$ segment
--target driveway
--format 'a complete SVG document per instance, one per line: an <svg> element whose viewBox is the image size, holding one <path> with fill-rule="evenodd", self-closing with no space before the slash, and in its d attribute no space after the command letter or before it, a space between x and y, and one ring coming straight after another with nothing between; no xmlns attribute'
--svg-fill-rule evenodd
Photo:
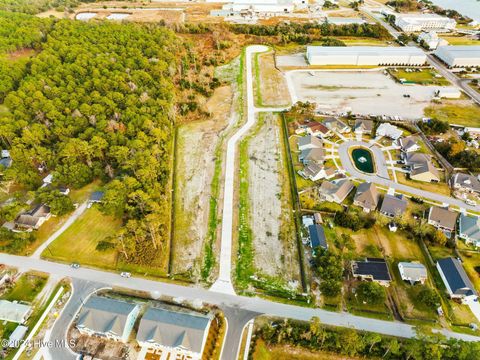
<svg viewBox="0 0 480 360"><path fill-rule="evenodd" d="M357 146L361 144L368 147L370 144L356 141L348 141L339 145L338 152L342 167L353 177L377 184L388 188L392 188L398 191L403 192L434 201L442 204L446 204L473 211L480 212L480 206L471 206L466 204L462 201L454 198L422 190L409 186L397 183L391 180L388 176L388 171L386 178L383 167L386 167L386 160L382 150L378 151L371 148L377 165L379 174L374 174L370 175L357 170L352 161L349 155L348 149L353 146Z"/></svg>

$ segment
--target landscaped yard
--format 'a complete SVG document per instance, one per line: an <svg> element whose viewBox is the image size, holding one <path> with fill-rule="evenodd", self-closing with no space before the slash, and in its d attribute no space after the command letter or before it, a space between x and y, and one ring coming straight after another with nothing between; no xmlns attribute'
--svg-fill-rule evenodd
<svg viewBox="0 0 480 360"><path fill-rule="evenodd" d="M97 245L100 241L105 240L114 235L117 230L121 227L121 220L113 217L104 215L94 206L88 210L58 238L43 252L42 256L48 258L65 262L76 262L85 265L112 269L116 268L116 264L117 252L112 249L100 252L96 250Z"/></svg>
<svg viewBox="0 0 480 360"><path fill-rule="evenodd" d="M407 178L406 174L401 172L397 172L397 179L400 184L411 186L411 187L434 193L442 194L443 195L450 196L450 189L446 182L433 183L417 181L411 180ZM443 173L440 173L441 178ZM442 177L441 181L443 181Z"/></svg>
<svg viewBox="0 0 480 360"><path fill-rule="evenodd" d="M472 281L477 291L480 293L480 253L471 251L460 251L461 256L465 270Z"/></svg>
<svg viewBox="0 0 480 360"><path fill-rule="evenodd" d="M449 81L442 77L435 77L439 74L434 71L429 69L425 69L418 71L408 72L403 69L397 69L396 71L392 70L389 70L390 74L398 80L404 79L405 81L412 82L423 85L438 85L442 86L446 85L450 85Z"/></svg>
<svg viewBox="0 0 480 360"><path fill-rule="evenodd" d="M455 124L473 127L480 127L480 107L474 104L468 105L462 104L456 105L450 104L442 105L438 104L440 105L435 105L425 108L425 116L432 118L435 118L442 121L446 121L451 124Z"/></svg>
<svg viewBox="0 0 480 360"><path fill-rule="evenodd" d="M6 292L2 297L2 299L13 301L33 302L33 301L43 288L48 280L48 275L46 274L34 272L27 272L22 275L14 284L13 288Z"/></svg>

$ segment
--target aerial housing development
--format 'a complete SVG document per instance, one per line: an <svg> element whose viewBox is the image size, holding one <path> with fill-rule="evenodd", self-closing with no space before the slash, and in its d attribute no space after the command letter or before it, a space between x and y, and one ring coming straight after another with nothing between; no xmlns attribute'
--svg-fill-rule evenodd
<svg viewBox="0 0 480 360"><path fill-rule="evenodd" d="M480 4L474 0L451 1L229 0L82 1L0 0L0 321L1 358L16 360L134 359L141 360L390 359L480 359Z"/></svg>

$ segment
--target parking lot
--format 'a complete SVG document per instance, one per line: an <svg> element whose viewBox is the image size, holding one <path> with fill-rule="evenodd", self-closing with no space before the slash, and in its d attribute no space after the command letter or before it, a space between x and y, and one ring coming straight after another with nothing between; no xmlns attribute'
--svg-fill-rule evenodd
<svg viewBox="0 0 480 360"><path fill-rule="evenodd" d="M404 119L422 118L424 108L430 105L434 93L438 86L411 85L403 85L396 82L388 75L384 74L381 70L368 70L364 71L352 70L341 70L329 71L317 70L305 71L292 71L287 73L290 92L294 94L293 98L299 101L317 102L319 110L338 113L350 111L354 113L365 115L375 115L400 116Z"/></svg>

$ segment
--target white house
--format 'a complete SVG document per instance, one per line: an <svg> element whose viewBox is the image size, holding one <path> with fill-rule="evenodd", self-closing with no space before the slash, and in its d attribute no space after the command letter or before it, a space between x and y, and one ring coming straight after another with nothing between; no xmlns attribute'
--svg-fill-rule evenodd
<svg viewBox="0 0 480 360"><path fill-rule="evenodd" d="M98 296L91 296L83 306L79 314L76 322L76 326L80 333L91 336L105 337L112 340L123 342L127 341L140 311L140 306L129 302Z"/></svg>
<svg viewBox="0 0 480 360"><path fill-rule="evenodd" d="M435 31L430 31L428 32L422 32L418 37L418 41L419 43L423 41L428 49L433 50L437 48L439 44L441 39L440 39Z"/></svg>
<svg viewBox="0 0 480 360"><path fill-rule="evenodd" d="M400 138L402 136L403 132L403 131L396 126L389 123L381 123L378 127L376 131L376 136L379 137L383 137L383 136L391 138L392 140L396 140Z"/></svg>
<svg viewBox="0 0 480 360"><path fill-rule="evenodd" d="M22 324L27 320L30 315L32 311L31 306L18 303L19 302L12 302L5 300L0 300L0 320L3 321Z"/></svg>
<svg viewBox="0 0 480 360"><path fill-rule="evenodd" d="M419 263L407 262L399 262L398 267L402 280L409 281L412 285L418 282L424 284L427 278L427 271L424 265Z"/></svg>

